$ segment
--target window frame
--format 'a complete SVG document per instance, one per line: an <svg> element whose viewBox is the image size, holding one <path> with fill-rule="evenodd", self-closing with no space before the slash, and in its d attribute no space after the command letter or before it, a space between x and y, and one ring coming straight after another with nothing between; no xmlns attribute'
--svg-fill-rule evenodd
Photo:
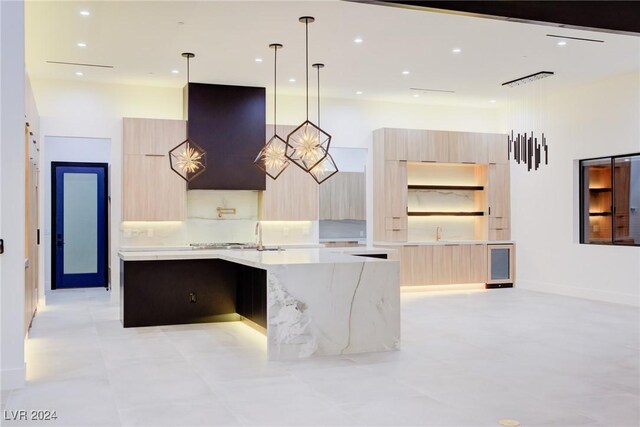
<svg viewBox="0 0 640 427"><path fill-rule="evenodd" d="M640 242L635 244L626 244L616 243L615 238L615 215L612 209L611 222L611 240L608 242L590 242L585 240L585 231L584 227L585 217L584 213L585 207L585 186L584 162L596 160L609 160L611 173L611 193L612 207L615 203L615 194L616 190L615 179L615 160L620 158L640 156L640 152L634 153L588 158L579 160L579 243L587 245L620 246L618 247L640 247Z"/></svg>

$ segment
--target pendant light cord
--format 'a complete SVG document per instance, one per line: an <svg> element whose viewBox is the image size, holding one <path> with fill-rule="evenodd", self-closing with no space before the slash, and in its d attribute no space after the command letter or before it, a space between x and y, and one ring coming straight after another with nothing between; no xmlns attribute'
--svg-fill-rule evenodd
<svg viewBox="0 0 640 427"><path fill-rule="evenodd" d="M277 122L277 52L278 48L276 45L274 48L274 136L276 135L277 131L276 132Z"/></svg>
<svg viewBox="0 0 640 427"><path fill-rule="evenodd" d="M308 54L308 19L305 20L306 43L306 78L306 118L308 122L309 116L309 74L308 67L309 63Z"/></svg>
<svg viewBox="0 0 640 427"><path fill-rule="evenodd" d="M317 111L317 115L318 127L320 127L320 70L321 66L317 66L317 105L318 103Z"/></svg>

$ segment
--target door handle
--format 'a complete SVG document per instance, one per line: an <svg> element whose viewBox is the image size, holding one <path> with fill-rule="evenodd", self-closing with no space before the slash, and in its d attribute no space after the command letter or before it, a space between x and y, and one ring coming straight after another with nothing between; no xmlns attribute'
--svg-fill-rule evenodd
<svg viewBox="0 0 640 427"><path fill-rule="evenodd" d="M57 234L56 239L56 246L58 247L62 247L63 245L63 241L62 236L61 234Z"/></svg>

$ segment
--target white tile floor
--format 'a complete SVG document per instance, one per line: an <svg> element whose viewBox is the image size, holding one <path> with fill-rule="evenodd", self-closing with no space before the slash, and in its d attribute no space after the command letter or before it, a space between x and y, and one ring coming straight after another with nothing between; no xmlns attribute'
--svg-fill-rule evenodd
<svg viewBox="0 0 640 427"><path fill-rule="evenodd" d="M402 294L402 351L317 359L294 363L266 362L265 338L240 323L209 324L129 329L123 329L118 321L119 309L104 290L55 291L36 317L27 346L28 385L24 389L2 394L2 410L39 409L57 411L57 421L31 423L35 425L95 426L141 425L194 426L279 425L498 426L498 419L516 419L524 426L640 426L640 310L629 307L512 289L442 295ZM1 425L30 425L4 420Z"/></svg>

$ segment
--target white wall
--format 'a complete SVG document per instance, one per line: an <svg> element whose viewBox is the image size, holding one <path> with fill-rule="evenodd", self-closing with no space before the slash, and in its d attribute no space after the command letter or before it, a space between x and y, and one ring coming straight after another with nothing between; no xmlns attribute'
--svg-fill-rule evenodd
<svg viewBox="0 0 640 427"><path fill-rule="evenodd" d="M25 180L24 148L25 104L24 34L24 6L22 1L0 1L0 195L0 238L4 239L5 251L0 257L0 309L1 329L0 374L2 390L18 388L23 387L25 379L24 346L24 288L25 284L24 261L25 249L24 232Z"/></svg>
<svg viewBox="0 0 640 427"><path fill-rule="evenodd" d="M91 138L69 137L45 136L43 145L44 160L40 175L44 181L43 192L44 229L42 245L44 249L44 292L51 290L51 231L52 227L51 216L51 161L110 163L110 140L103 138Z"/></svg>
<svg viewBox="0 0 640 427"><path fill-rule="evenodd" d="M512 162L511 172L512 196L512 236L517 242L517 285L524 288L640 306L640 247L617 247L579 244L578 170L577 163L579 159L640 152L640 73L634 72L570 89L550 96L545 106L547 111L541 116L550 149L548 166L542 165L538 171L529 172Z"/></svg>
<svg viewBox="0 0 640 427"><path fill-rule="evenodd" d="M182 119L182 88L167 88L89 83L91 82L33 79L32 84L40 115L40 140L50 137L100 138L111 140L109 161L110 166L111 202L111 267L112 289L117 291L111 295L116 299L119 280L119 266L117 251L120 245L121 197L122 117L134 117L176 119ZM74 153L57 153L62 157L71 158ZM40 173L40 186L44 189L44 173ZM44 205L44 194L41 194L41 205ZM47 148L43 148L45 157Z"/></svg>

